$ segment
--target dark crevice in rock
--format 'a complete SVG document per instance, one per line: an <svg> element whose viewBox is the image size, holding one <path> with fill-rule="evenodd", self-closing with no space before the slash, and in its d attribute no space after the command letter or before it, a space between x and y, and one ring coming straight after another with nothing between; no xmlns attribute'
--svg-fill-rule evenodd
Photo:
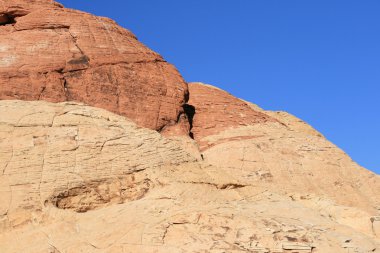
<svg viewBox="0 0 380 253"><path fill-rule="evenodd" d="M1 13L0 16L0 26L9 25L7 24L12 25L16 24L17 21L16 18L28 15L29 13L30 12L20 9L22 10L15 10L5 13Z"/></svg>
<svg viewBox="0 0 380 253"><path fill-rule="evenodd" d="M69 93L67 81L65 77L66 76L62 76L63 80L63 86L66 99L67 101L69 98Z"/></svg>
<svg viewBox="0 0 380 253"><path fill-rule="evenodd" d="M2 25L14 24L16 23L15 16L13 16L10 14L0 14L0 25L4 26Z"/></svg>
<svg viewBox="0 0 380 253"><path fill-rule="evenodd" d="M188 104L184 104L183 107L184 111L187 116L189 123L190 126L189 135L192 139L194 139L194 135L192 131L191 131L193 127L193 119L196 112L196 110L194 106Z"/></svg>

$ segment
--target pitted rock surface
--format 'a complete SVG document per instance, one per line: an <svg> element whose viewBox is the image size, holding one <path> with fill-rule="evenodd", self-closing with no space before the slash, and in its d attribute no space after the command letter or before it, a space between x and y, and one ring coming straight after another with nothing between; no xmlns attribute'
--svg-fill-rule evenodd
<svg viewBox="0 0 380 253"><path fill-rule="evenodd" d="M139 42L131 32L119 26L113 21L107 18L99 17L75 10L63 8L60 4L47 0L32 1L20 0L0 0L0 99L43 100L52 102L75 101L82 102L95 107L103 108L127 117L135 121L138 125L156 130L161 130L166 127L176 124L183 111L182 107L188 96L188 86L173 65L166 63L162 57Z"/></svg>

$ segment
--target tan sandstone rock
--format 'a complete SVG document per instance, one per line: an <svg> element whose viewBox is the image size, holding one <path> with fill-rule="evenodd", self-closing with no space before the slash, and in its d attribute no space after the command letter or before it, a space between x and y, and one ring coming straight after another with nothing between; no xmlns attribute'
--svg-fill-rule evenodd
<svg viewBox="0 0 380 253"><path fill-rule="evenodd" d="M282 195L287 195L294 201L298 201L314 209L321 210L321 214L373 236L370 219L372 215L378 213L377 209L380 205L380 183L379 176L362 168L352 161L344 152L328 141L319 133L307 124L291 115L283 112L268 112L246 102L240 101L241 106L227 111L231 115L241 114L241 108L249 106L253 112L249 119L252 123L245 125L231 123L231 118L224 115L225 111L214 105L205 106L204 100L200 99L207 96L209 101L219 101L229 96L231 101L225 101L226 105L237 104L236 99L214 87L198 83L189 84L191 96L190 102L196 109L194 117L192 121L195 137L203 149L203 157L205 161L215 166L239 180L243 184L249 184L254 183L264 189L269 189ZM203 128L205 115L214 115L210 117L218 118L216 125L211 130ZM262 121L262 113L266 117L273 120ZM201 145L207 142L207 147ZM254 113L260 115L255 118ZM205 113L203 107L207 108Z"/></svg>
<svg viewBox="0 0 380 253"><path fill-rule="evenodd" d="M166 139L154 131L138 127L129 120L104 110L79 104L67 103L53 104L45 102L0 101L0 167L2 171L0 178L0 225L0 252L65 252L69 253L88 252L270 252L378 252L380 243L374 234L352 224L366 218L372 212L361 204L350 206L342 205L332 197L308 194L306 188L298 188L298 194L288 195L277 189L284 186L274 177L272 187L256 178L246 179L244 170L251 170L248 166L239 171L229 165L212 164L212 150L225 143L214 146L206 150L204 162L189 154L177 140ZM262 161L262 166L277 168L274 161ZM219 157L227 156L231 149L226 149ZM289 153L288 161L296 159ZM262 173L262 178L270 179Z"/></svg>
<svg viewBox="0 0 380 253"><path fill-rule="evenodd" d="M188 86L173 65L166 63L161 56L141 44L131 32L119 26L113 21L107 18L98 17L82 12L70 9L66 9L61 5L50 0L0 0L0 99L43 100L52 102L77 101L108 110L130 118L141 126L157 130L176 124L183 111L182 107L188 96ZM180 131L187 131L186 127L180 127Z"/></svg>

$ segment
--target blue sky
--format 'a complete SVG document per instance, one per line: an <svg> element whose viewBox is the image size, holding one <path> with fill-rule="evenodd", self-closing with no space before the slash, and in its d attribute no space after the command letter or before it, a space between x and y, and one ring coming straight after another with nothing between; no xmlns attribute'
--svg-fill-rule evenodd
<svg viewBox="0 0 380 253"><path fill-rule="evenodd" d="M132 31L144 43L176 66L187 81L200 81L212 84L226 90L236 96L255 103L267 110L285 110L303 119L321 132L329 139L349 154L359 164L380 174L380 0L320 0L316 1L294 0L162 0L94 0L90 1L60 0L65 6L112 18L124 27Z"/></svg>

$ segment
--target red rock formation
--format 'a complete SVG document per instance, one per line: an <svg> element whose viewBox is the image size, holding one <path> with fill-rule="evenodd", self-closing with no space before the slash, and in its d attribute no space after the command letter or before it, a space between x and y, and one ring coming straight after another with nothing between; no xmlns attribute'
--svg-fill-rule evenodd
<svg viewBox="0 0 380 253"><path fill-rule="evenodd" d="M261 112L256 111L243 101L220 89L200 83L189 83L190 99L186 108L190 117L191 133L199 145L201 150L203 150L209 147L208 141L202 139L208 136L220 133L225 130L241 126L253 125L257 123L272 122L278 121L273 118Z"/></svg>
<svg viewBox="0 0 380 253"><path fill-rule="evenodd" d="M186 102L188 91L187 85L176 69L159 55L141 44L131 32L120 27L112 20L65 8L61 5L50 0L0 0L0 99L43 100L52 102L77 101L105 109L125 116L135 121L138 125L156 130L160 130L177 122L183 110L182 106Z"/></svg>

